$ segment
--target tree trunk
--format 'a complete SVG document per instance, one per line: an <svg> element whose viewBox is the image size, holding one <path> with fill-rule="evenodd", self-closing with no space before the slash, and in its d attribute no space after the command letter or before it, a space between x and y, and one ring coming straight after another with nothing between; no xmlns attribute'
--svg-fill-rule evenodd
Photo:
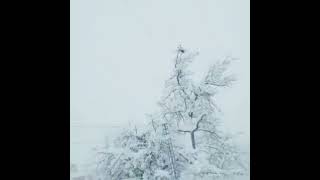
<svg viewBox="0 0 320 180"><path fill-rule="evenodd" d="M191 140L193 149L196 149L195 142L194 131L193 131L189 134L191 134Z"/></svg>

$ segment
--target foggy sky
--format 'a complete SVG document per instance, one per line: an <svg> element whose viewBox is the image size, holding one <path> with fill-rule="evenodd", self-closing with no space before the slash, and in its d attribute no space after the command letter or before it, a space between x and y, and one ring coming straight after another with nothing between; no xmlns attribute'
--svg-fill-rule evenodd
<svg viewBox="0 0 320 180"><path fill-rule="evenodd" d="M71 103L70 107L71 115L71 142L83 142L87 148L90 144L85 144L89 142L96 143L95 139L103 139L104 133L108 131L108 127L126 125L129 121L139 124L145 120L145 114L154 112L157 108L156 104L162 94L164 82L169 76L172 69L175 48L181 43L186 49L197 50L201 53L190 67L199 77L208 70L209 65L228 54L239 59L232 65L231 70L236 76L238 80L233 87L222 92L218 98L218 103L224 114L223 119L226 129L231 132L245 132L240 141L249 144L250 100L250 74L249 70L250 54L250 36L249 0L89 0L71 0L70 38L71 42L71 69L70 89ZM81 146L71 145L71 158L82 151ZM86 126L97 127L90 130ZM78 128L74 125L82 126L84 128Z"/></svg>

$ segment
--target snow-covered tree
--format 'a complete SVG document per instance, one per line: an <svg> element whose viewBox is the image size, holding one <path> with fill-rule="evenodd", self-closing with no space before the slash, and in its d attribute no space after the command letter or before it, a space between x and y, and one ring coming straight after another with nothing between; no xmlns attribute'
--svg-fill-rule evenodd
<svg viewBox="0 0 320 180"><path fill-rule="evenodd" d="M217 123L219 122L217 116L218 109L213 99L218 91L219 89L230 86L234 80L233 76L224 74L231 59L227 59L212 66L203 80L196 84L191 78L192 73L187 69L189 64L193 61L197 53L189 53L180 46L177 51L177 55L175 59L174 70L172 75L166 83L166 93L160 103L159 103L161 107L163 116L171 125L175 125L174 129L181 133L185 133L190 135L190 139L193 149L196 149L197 144L196 139L196 134L205 133L215 140L220 139L217 130Z"/></svg>
<svg viewBox="0 0 320 180"><path fill-rule="evenodd" d="M101 179L119 180L132 178L135 179L156 180L161 179L193 179L216 176L225 176L243 173L245 169L241 163L239 151L235 145L229 140L233 139L219 130L218 126L220 122L219 114L219 110L214 100L216 94L223 88L230 87L235 80L233 76L227 74L227 68L232 59L228 58L211 66L203 79L199 82L195 82L192 78L192 72L188 69L188 65L193 61L198 54L189 51L179 46L177 50L172 74L165 84L165 92L159 103L160 109L157 113L152 114L148 116L149 124L142 130L128 130L115 140L114 146L108 148L100 152L98 167L98 173Z"/></svg>
<svg viewBox="0 0 320 180"><path fill-rule="evenodd" d="M172 143L170 143L170 138L165 130L157 132L151 130L151 126L146 131L141 134L130 130L125 132L115 140L114 147L108 149L99 153L100 156L98 164L98 173L101 179L108 179L112 180L127 179L131 178L151 180L170 179L174 177L178 178L178 169L182 170L185 162L186 162L182 155L174 156L173 147Z"/></svg>

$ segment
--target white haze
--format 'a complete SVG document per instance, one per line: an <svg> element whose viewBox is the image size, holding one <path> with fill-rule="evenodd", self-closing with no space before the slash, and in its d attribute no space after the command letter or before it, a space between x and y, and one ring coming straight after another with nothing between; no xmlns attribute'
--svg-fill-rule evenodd
<svg viewBox="0 0 320 180"><path fill-rule="evenodd" d="M207 70L210 64L225 56L230 55L238 59L233 64L231 68L238 80L232 88L227 89L219 95L218 102L224 114L223 119L226 131L233 133L244 132L237 140L247 151L249 149L250 125L250 74L249 70L250 54L250 27L249 0L89 0L71 0L71 22L70 27L71 49L71 80L70 89L71 103L70 107L71 113L71 162L82 163L88 161L90 154L90 149L106 141L106 136L111 141L112 137L123 127L128 126L128 121L139 126L145 121L145 114L154 112L157 108L156 104L162 93L164 83L172 69L172 63L175 48L181 43L186 49L197 50L201 53L191 67L198 79Z"/></svg>

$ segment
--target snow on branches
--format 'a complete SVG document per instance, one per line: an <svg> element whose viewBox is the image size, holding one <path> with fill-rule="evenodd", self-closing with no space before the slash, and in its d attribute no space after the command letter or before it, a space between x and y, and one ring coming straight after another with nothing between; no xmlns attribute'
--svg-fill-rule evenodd
<svg viewBox="0 0 320 180"><path fill-rule="evenodd" d="M188 69L188 65L194 60L198 53L194 53L179 46L176 52L172 74L165 84L165 92L161 99L158 103L160 108L158 112L148 116L149 124L142 130L136 131L129 129L116 139L114 144L110 148L104 149L99 153L100 156L97 168L97 173L101 179L119 180L132 178L137 179L152 180L201 178L206 177L235 175L243 174L246 170L239 159L240 154L236 146L229 142L229 137L222 132L218 131L217 127L219 120L218 113L220 110L214 101L214 97L218 90L226 87L230 87L235 80L233 76L226 73L229 65L232 59L228 58L211 66L203 79L199 82L194 82L192 78L192 72Z"/></svg>

